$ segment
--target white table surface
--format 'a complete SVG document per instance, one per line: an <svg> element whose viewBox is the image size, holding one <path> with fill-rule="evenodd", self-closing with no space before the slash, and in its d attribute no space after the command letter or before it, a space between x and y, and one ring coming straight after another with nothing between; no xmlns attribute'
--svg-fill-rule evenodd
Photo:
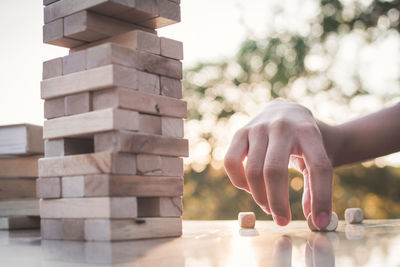
<svg viewBox="0 0 400 267"><path fill-rule="evenodd" d="M50 266L54 267L79 266L159 266L164 267L199 266L205 267L210 266L325 266L400 266L400 220L367 220L361 225L350 225L340 222L337 232L325 233L310 232L305 221L295 221L284 227L279 227L270 221L257 221L255 230L240 230L236 221L183 221L184 233L182 237L177 238L107 243L60 241L51 241L41 240L39 231L28 230L22 231L0 231L0 266Z"/></svg>

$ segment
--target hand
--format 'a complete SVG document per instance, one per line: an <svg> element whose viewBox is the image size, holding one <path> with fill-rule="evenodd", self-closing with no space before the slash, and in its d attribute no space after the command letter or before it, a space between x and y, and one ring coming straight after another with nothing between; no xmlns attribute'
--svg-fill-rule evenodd
<svg viewBox="0 0 400 267"><path fill-rule="evenodd" d="M303 209L306 218L311 211L316 227L323 228L328 225L332 209L332 184L333 168L324 146L323 139L317 122L310 111L303 106L282 100L276 100L269 103L263 111L235 134L224 160L224 164L230 180L235 186L251 193L257 204L266 212L272 215L275 222L279 225L287 225L291 219L289 200L288 167L290 161L304 176ZM247 162L245 168L243 162L247 155Z"/></svg>

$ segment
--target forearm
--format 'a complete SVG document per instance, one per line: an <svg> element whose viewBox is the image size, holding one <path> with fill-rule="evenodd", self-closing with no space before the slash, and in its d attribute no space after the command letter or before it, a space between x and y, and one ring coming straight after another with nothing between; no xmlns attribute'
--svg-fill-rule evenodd
<svg viewBox="0 0 400 267"><path fill-rule="evenodd" d="M319 123L321 131L328 154L331 158L332 164L334 167L342 165L361 161L374 158L392 153L400 150L400 103L394 106L353 121L334 127Z"/></svg>

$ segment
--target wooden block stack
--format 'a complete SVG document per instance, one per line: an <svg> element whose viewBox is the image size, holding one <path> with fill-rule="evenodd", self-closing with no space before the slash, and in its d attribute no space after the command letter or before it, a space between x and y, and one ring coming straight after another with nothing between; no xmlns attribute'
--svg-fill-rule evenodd
<svg viewBox="0 0 400 267"><path fill-rule="evenodd" d="M38 158L43 155L44 148L42 136L43 127L27 124L19 124L17 125L10 125L0 126L0 230L26 229L39 228L40 224L39 213L39 204L36 198L36 187L35 182L38 176Z"/></svg>
<svg viewBox="0 0 400 267"><path fill-rule="evenodd" d="M44 0L45 9L44 42L71 48L69 55L44 62L40 96L45 100L44 111L46 120L44 124L45 156L39 163L40 213L43 239L109 241L181 236L182 230L183 161L181 157L188 156L188 142L183 137L183 120L187 114L186 102L182 100L182 70L183 48L181 42L157 36L156 29L180 21L180 0L174 0L48 0Z"/></svg>

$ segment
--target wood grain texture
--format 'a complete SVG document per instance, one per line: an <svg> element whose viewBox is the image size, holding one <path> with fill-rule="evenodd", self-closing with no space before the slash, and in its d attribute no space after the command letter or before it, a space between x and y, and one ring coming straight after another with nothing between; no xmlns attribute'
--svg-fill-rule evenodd
<svg viewBox="0 0 400 267"><path fill-rule="evenodd" d="M107 108L119 108L157 115L180 118L187 118L187 104L185 101L163 96L159 96L132 90L125 88L115 88L93 92L92 98L93 110L99 110Z"/></svg>
<svg viewBox="0 0 400 267"><path fill-rule="evenodd" d="M88 92L84 92L82 93L74 94L65 96L65 114L66 116L79 114L89 112L91 111L91 104L90 93Z"/></svg>
<svg viewBox="0 0 400 267"><path fill-rule="evenodd" d="M184 136L184 125L183 120L178 118L162 117L161 121L162 125L162 135L172 137L179 138L183 138Z"/></svg>
<svg viewBox="0 0 400 267"><path fill-rule="evenodd" d="M9 217L0 217L0 230L16 230L35 229L39 229L40 227L40 217L36 216L11 216Z"/></svg>
<svg viewBox="0 0 400 267"><path fill-rule="evenodd" d="M26 157L4 158L0 158L0 177L15 177L19 178L24 177L38 177L38 164L39 156L31 156L30 157Z"/></svg>
<svg viewBox="0 0 400 267"><path fill-rule="evenodd" d="M108 43L87 49L87 64L86 68L89 69L111 64L115 64L124 66L151 73L181 80L182 78L182 64L180 61L149 53L131 49L112 43Z"/></svg>
<svg viewBox="0 0 400 267"><path fill-rule="evenodd" d="M4 199L0 200L0 216L39 216L39 204L38 199L30 198L31 199L27 198L28 199Z"/></svg>
<svg viewBox="0 0 400 267"><path fill-rule="evenodd" d="M85 42L78 40L77 40L70 38L64 37L64 25L63 18L61 18L44 25L43 28L43 43L50 44L58 46L70 48L73 47L83 45Z"/></svg>
<svg viewBox="0 0 400 267"><path fill-rule="evenodd" d="M77 198L78 197L84 197L84 185L85 179L84 181L84 176L80 175L82 176L76 176L62 177L62 197L64 198L73 197Z"/></svg>
<svg viewBox="0 0 400 267"><path fill-rule="evenodd" d="M135 197L117 197L113 198L104 197L100 198L68 198L45 200L40 200L40 214L41 218L56 219L79 218L133 218L137 217L137 201Z"/></svg>
<svg viewBox="0 0 400 267"><path fill-rule="evenodd" d="M0 199L9 198L35 198L36 196L36 186L35 179L29 178L0 178Z"/></svg>
<svg viewBox="0 0 400 267"><path fill-rule="evenodd" d="M166 156L184 157L188 157L188 140L184 139L167 137L159 135L142 134L126 131L111 131L109 132L99 133L94 135L94 146L96 152L125 152L141 154L150 154Z"/></svg>
<svg viewBox="0 0 400 267"><path fill-rule="evenodd" d="M44 22L48 23L52 21L84 10L89 10L99 14L122 19L119 14L125 13L131 11L137 11L132 15L138 16L142 13L156 12L158 10L154 8L154 0L136 1L106 0L88 0L84 1L78 0L59 0L59 1L51 5L45 7L44 12ZM141 20L149 17L141 16ZM153 5L149 5L150 2Z"/></svg>
<svg viewBox="0 0 400 267"><path fill-rule="evenodd" d="M61 57L57 58L46 61L43 62L43 66L42 79L47 79L63 75L63 59L64 58Z"/></svg>
<svg viewBox="0 0 400 267"><path fill-rule="evenodd" d="M76 72L83 71L86 69L86 51L84 50L76 53L70 54L72 55L64 56L62 59L62 75L65 75ZM60 75L59 75L57 76L62 76ZM54 76L52 77L57 77L55 76Z"/></svg>
<svg viewBox="0 0 400 267"><path fill-rule="evenodd" d="M141 30L136 30L132 31L110 37L105 39L90 43L70 49L70 53L86 49L92 47L107 43L114 43L124 47L129 48L135 50L143 51L155 54L160 55L160 40L156 32L148 32Z"/></svg>
<svg viewBox="0 0 400 267"><path fill-rule="evenodd" d="M84 197L115 196L126 196L149 197L175 197L183 195L183 178L181 177L144 176L130 175L84 175L84 189L77 189L78 192L84 191Z"/></svg>
<svg viewBox="0 0 400 267"><path fill-rule="evenodd" d="M88 42L93 42L137 29L152 31L153 30L145 28L137 25L119 20L92 12L86 10L70 15L64 18L64 36L71 38Z"/></svg>
<svg viewBox="0 0 400 267"><path fill-rule="evenodd" d="M184 57L183 52L183 43L179 41L163 37L161 37L160 40L160 52L162 56L179 60L183 60Z"/></svg>
<svg viewBox="0 0 400 267"><path fill-rule="evenodd" d="M40 159L39 164L39 173L40 177L74 176L92 174L136 174L136 160L135 155L123 153L111 153L105 152L103 153L76 155L62 157L46 158Z"/></svg>
<svg viewBox="0 0 400 267"><path fill-rule="evenodd" d="M100 132L117 129L131 130L132 131L139 130L139 115L137 112L133 111L118 109L105 109L76 115L44 121L44 132L43 134L45 139L52 139L66 137L80 136L89 135Z"/></svg>
<svg viewBox="0 0 400 267"><path fill-rule="evenodd" d="M44 105L44 117L47 119L51 119L61 117L65 115L65 101L64 97L56 97L58 98L54 98L45 100Z"/></svg>
<svg viewBox="0 0 400 267"><path fill-rule="evenodd" d="M85 240L90 241L115 241L130 240L151 238L172 237L177 237L182 235L182 222L181 218L139 218L141 219L129 220L103 220L91 219L85 220Z"/></svg>
<svg viewBox="0 0 400 267"><path fill-rule="evenodd" d="M41 233L42 239L49 240L71 240L80 241L84 240L84 219L41 219Z"/></svg>
<svg viewBox="0 0 400 267"><path fill-rule="evenodd" d="M41 81L41 95L42 99L48 99L78 93L119 86L136 89L136 74L135 70L120 66L113 65L110 65L74 73ZM67 57L73 56L71 54Z"/></svg>
<svg viewBox="0 0 400 267"><path fill-rule="evenodd" d="M45 178L38 178L36 181L36 193L38 198L44 198L42 199L53 198L60 198L61 196L61 184L60 177L49 177Z"/></svg>
<svg viewBox="0 0 400 267"><path fill-rule="evenodd" d="M180 5L172 1L166 0L158 0L158 16L141 23L141 25L142 25L149 28L159 28L171 25L177 23L181 21L181 14Z"/></svg>
<svg viewBox="0 0 400 267"><path fill-rule="evenodd" d="M160 87L161 95L162 95L179 99L183 98L182 97L182 82L179 80L161 76L160 79Z"/></svg>
<svg viewBox="0 0 400 267"><path fill-rule="evenodd" d="M151 176L155 175L166 176L175 176L179 177L183 176L183 161L181 158L173 157L168 157L155 155L141 154L136 154L136 162L137 174L147 176L147 175Z"/></svg>

